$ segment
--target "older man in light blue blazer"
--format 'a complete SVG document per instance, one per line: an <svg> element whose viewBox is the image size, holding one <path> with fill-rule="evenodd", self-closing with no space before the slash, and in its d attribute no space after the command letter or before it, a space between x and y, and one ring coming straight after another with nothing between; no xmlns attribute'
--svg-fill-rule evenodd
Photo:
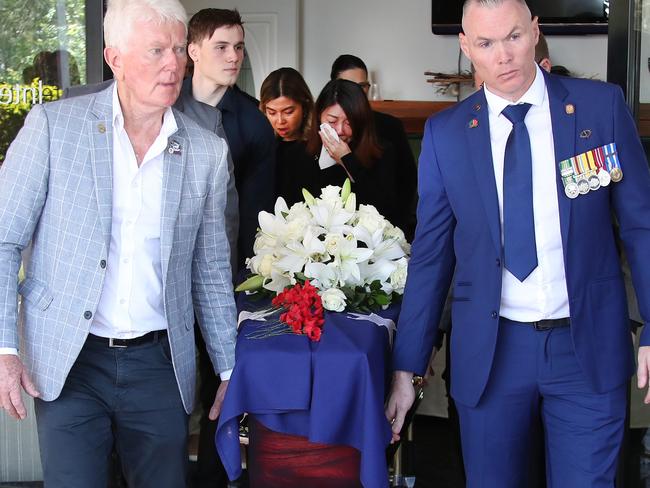
<svg viewBox="0 0 650 488"><path fill-rule="evenodd" d="M187 414L193 409L195 376L194 315L196 311L214 368L226 381L234 362L235 316L224 214L228 176L226 143L171 108L178 95L185 66L186 14L178 0L109 0L105 22L105 59L114 72L116 83L99 93L34 107L13 144L0 171L0 403L7 412L17 418L26 417L20 389L36 397L36 412L46 486L85 487L106 486L109 456L114 444L120 456L129 487L185 487L187 460ZM25 263L26 279L17 283L22 251L31 244L31 258ZM228 381L223 382L211 413L216 418ZM18 295L22 297L19 320Z"/></svg>

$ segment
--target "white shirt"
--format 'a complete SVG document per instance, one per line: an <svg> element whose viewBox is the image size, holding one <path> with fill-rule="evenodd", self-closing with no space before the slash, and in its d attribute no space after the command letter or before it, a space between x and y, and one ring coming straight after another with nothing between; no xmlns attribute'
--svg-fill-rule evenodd
<svg viewBox="0 0 650 488"><path fill-rule="evenodd" d="M511 320L526 322L569 317L569 308L562 246L556 178L557 165L554 153L554 144L548 94L540 68L536 66L536 76L532 85L517 103L530 103L531 107L524 119L530 138L532 156L533 204L538 265L522 283L504 267L501 298L500 315ZM501 228L501 237L503 243L503 174L505 147L513 124L500 112L511 102L490 92L488 86L484 87L488 106L492 155L499 205Z"/></svg>
<svg viewBox="0 0 650 488"><path fill-rule="evenodd" d="M113 162L112 225L106 272L100 300L90 328L91 333L98 336L128 339L140 336L152 331L168 329L164 309L162 287L161 245L160 240L163 168L164 152L167 146L169 137L177 131L177 125L170 107L165 111L160 132L138 166L134 150L124 127L124 119L115 84L113 92Z"/></svg>

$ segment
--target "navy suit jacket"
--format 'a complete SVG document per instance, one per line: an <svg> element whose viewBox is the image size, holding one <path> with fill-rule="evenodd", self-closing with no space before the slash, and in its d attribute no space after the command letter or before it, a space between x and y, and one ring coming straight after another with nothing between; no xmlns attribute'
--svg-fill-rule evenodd
<svg viewBox="0 0 650 488"><path fill-rule="evenodd" d="M552 122L561 230L573 341L580 366L592 388L599 392L608 391L628 380L635 368L625 292L611 218L613 211L620 225L620 235L629 259L642 317L647 324L650 313L650 173L635 125L618 86L595 81L565 78L545 74ZM453 275L452 332L451 344L452 396L459 402L473 407L480 400L491 370L498 332L503 257L497 193L491 154L488 109L484 93L482 89L462 102L427 120L419 166L419 188L418 221L394 351L393 369L424 374L449 286ZM571 200L565 194L557 166L558 162L611 142L616 143L624 175L623 180ZM641 345L650 345L650 328L644 328ZM591 129L590 138L580 137L580 132Z"/></svg>
<svg viewBox="0 0 650 488"><path fill-rule="evenodd" d="M239 220L238 263L240 270L244 265L245 259L253 256L253 247L258 226L258 215L261 210L273 211L275 200L276 145L274 132L266 117L259 109L255 100L235 86L229 88L216 107L221 110L224 129L234 165L236 189L239 196Z"/></svg>

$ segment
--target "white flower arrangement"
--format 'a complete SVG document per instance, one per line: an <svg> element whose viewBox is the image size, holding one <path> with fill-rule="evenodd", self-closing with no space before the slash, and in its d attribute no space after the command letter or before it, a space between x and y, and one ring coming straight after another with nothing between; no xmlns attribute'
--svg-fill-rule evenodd
<svg viewBox="0 0 650 488"><path fill-rule="evenodd" d="M356 196L351 191L351 183L347 180L342 187L326 186L317 199L303 189L304 202L298 202L289 209L283 197L277 199L273 213L259 212L259 228L254 246L255 255L246 261L247 268L254 274L238 287L237 291L267 290L277 294L296 284L308 281L319 290L324 308L331 311L353 310L366 312L385 308L404 293L410 247L402 231L390 223L371 205L356 206Z"/></svg>

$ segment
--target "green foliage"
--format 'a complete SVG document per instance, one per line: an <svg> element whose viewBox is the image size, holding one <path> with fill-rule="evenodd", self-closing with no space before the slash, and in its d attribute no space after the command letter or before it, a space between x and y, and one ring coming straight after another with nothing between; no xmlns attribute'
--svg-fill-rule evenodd
<svg viewBox="0 0 650 488"><path fill-rule="evenodd" d="M4 162L5 156L8 148L22 126L26 116L33 104L32 95L36 93L37 103L39 100L39 80L35 79L30 85L11 85L4 83L0 83L0 165ZM59 99L63 91L55 86L46 85L42 87L43 102ZM2 103L8 100L7 96L11 96L11 103ZM17 91L18 97L15 96Z"/></svg>
<svg viewBox="0 0 650 488"><path fill-rule="evenodd" d="M85 0L0 0L0 15L3 25L0 31L0 166L4 160L7 149L22 126L25 117L32 106L31 91L27 92L27 100L23 99L23 88L38 87L36 78L40 78L43 82L44 101L60 98L60 91L56 86L65 78L73 84L85 83L86 61ZM61 67L68 67L68 73L60 73ZM19 97L15 95L16 84L20 85L18 89ZM47 96L48 89L52 92L52 96Z"/></svg>
<svg viewBox="0 0 650 488"><path fill-rule="evenodd" d="M377 312L391 303L395 303L401 300L401 295L394 293L387 293L381 289L381 284L379 280L375 280L369 286L365 287L358 286L354 288L344 287L342 290L346 297L347 304L346 309L350 311L365 313Z"/></svg>
<svg viewBox="0 0 650 488"><path fill-rule="evenodd" d="M80 83L85 83L86 62L85 35L85 0L1 0L0 5L0 17L4 26L0 30L0 82L12 84L24 82L35 77L34 62L36 55L41 52L63 50L68 51L74 59L70 61L70 65L76 63ZM73 80L75 76L71 69L70 76Z"/></svg>

